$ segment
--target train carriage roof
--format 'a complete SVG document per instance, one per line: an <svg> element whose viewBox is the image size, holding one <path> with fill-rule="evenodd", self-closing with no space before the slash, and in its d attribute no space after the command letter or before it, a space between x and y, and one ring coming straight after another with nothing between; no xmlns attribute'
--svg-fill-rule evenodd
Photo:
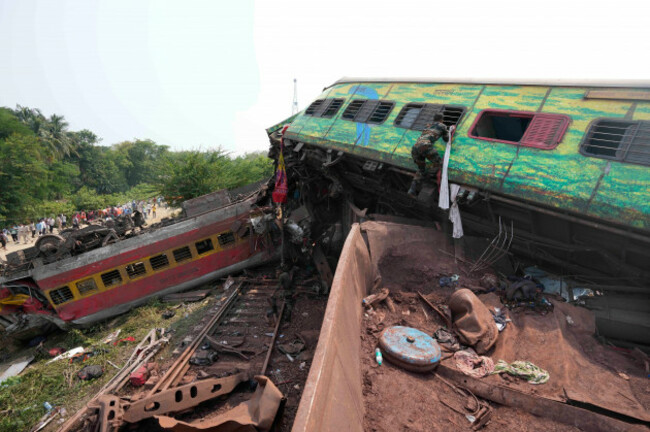
<svg viewBox="0 0 650 432"><path fill-rule="evenodd" d="M354 83L408 83L421 84L434 83L467 84L504 85L527 85L544 86L567 87L590 87L623 88L650 89L650 80L591 80L587 79L578 81L574 80L560 79L545 79L541 78L519 79L493 78L451 78L447 77L437 78L424 78L420 77L404 78L372 77L343 77L326 88L339 84Z"/></svg>

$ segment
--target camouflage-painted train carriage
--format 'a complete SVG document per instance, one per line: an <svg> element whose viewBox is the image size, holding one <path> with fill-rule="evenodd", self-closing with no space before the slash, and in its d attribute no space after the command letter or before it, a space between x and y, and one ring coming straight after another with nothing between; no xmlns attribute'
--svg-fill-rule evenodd
<svg viewBox="0 0 650 432"><path fill-rule="evenodd" d="M465 188L460 207L466 231L494 235L499 217L512 222L515 228L514 249L577 274L583 274L586 269L599 275L622 278L629 284L646 286L650 280L650 163L650 83L557 84L541 83L518 83L342 79L325 89L315 101L293 118L284 135L288 157L311 161L312 167L334 175L350 189L362 190L363 206L390 206L409 217L432 210L423 203L427 196L415 201L406 195L411 176L416 167L411 158L411 149L427 123L431 122L435 113L442 113L446 125L456 125L449 165L449 180ZM445 145L440 139L436 145L442 157ZM279 125L268 130L272 135Z"/></svg>

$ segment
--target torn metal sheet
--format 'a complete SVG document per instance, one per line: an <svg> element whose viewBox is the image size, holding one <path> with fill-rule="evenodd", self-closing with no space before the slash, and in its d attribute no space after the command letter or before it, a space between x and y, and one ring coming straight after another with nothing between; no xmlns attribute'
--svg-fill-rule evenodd
<svg viewBox="0 0 650 432"><path fill-rule="evenodd" d="M164 296L162 299L163 302L173 302L180 301L178 302L187 301L199 301L204 299L210 294L211 290L209 288L204 290L199 290L187 292L177 293Z"/></svg>
<svg viewBox="0 0 650 432"><path fill-rule="evenodd" d="M194 423L186 423L167 416L155 416L161 427L178 432L193 432L197 431L214 432L220 432L269 431L273 423L283 398L282 394L269 378L260 375L254 377L258 383L258 387L250 400L243 403L223 414L207 420Z"/></svg>
<svg viewBox="0 0 650 432"><path fill-rule="evenodd" d="M14 363L8 366L0 376L0 383L4 382L8 378L15 376L19 374L34 360L34 355L29 357L25 358Z"/></svg>
<svg viewBox="0 0 650 432"><path fill-rule="evenodd" d="M169 389L140 400L130 406L124 415L124 422L133 423L158 415L181 411L194 407L201 403L214 398L230 393L241 383L249 380L249 376L247 372L242 372L238 374L223 378L208 379Z"/></svg>

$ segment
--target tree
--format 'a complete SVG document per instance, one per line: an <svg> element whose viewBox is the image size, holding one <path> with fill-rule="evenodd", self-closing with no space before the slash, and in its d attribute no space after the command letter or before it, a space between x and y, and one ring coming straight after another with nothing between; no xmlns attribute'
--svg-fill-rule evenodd
<svg viewBox="0 0 650 432"><path fill-rule="evenodd" d="M40 141L32 135L21 135L14 133L4 140L0 140L0 189L0 218L10 222L18 222L25 218L26 210L33 207L34 203L43 200L47 194L47 168L40 153Z"/></svg>

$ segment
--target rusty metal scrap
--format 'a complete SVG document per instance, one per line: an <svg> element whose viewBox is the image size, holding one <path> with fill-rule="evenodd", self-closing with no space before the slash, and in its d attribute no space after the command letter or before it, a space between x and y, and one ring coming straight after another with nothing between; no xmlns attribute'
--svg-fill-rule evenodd
<svg viewBox="0 0 650 432"><path fill-rule="evenodd" d="M98 398L99 410L99 432L107 432L116 431L122 424L124 412L120 399L116 396L110 395L103 395Z"/></svg>
<svg viewBox="0 0 650 432"><path fill-rule="evenodd" d="M183 422L167 416L155 416L161 427L176 432L239 432L256 430L262 432L270 431L284 396L268 377L262 376L254 376L258 384L255 392L250 400L239 405L223 414L207 420L194 423Z"/></svg>
<svg viewBox="0 0 650 432"><path fill-rule="evenodd" d="M169 389L140 400L128 406L124 415L124 421L130 423L135 423L150 417L186 410L208 400L230 393L241 383L249 380L250 376L246 371L241 373L223 378L216 378L208 379Z"/></svg>

